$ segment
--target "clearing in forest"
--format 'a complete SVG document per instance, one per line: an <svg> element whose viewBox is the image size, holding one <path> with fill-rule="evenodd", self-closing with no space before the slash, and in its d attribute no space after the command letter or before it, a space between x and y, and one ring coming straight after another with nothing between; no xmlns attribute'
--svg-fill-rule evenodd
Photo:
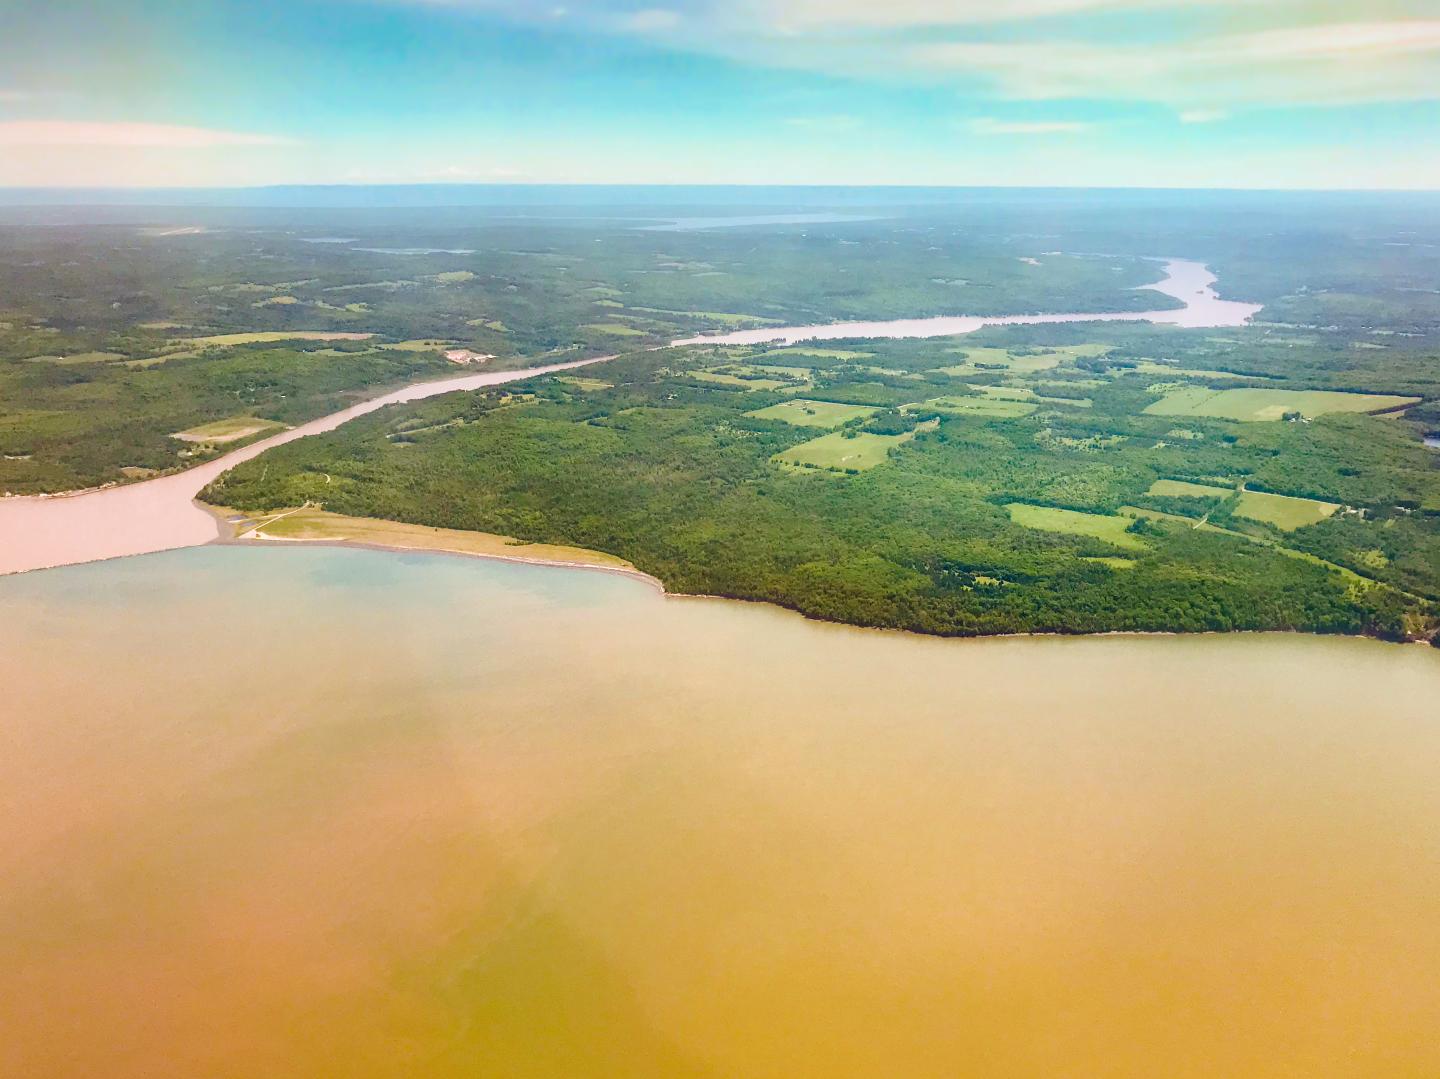
<svg viewBox="0 0 1440 1079"><path fill-rule="evenodd" d="M1419 398L1390 395L1314 390L1290 390L1245 388L1218 390L1195 386L1165 388L1165 397L1143 409L1146 414L1173 416L1200 416L1248 422L1278 421L1290 413L1299 413L1308 419L1329 413L1374 413L1417 403Z"/></svg>
<svg viewBox="0 0 1440 1079"><path fill-rule="evenodd" d="M276 421L249 416L237 416L215 421L175 433L171 437L187 442L198 443L227 443L241 440L265 431L284 426Z"/></svg>
<svg viewBox="0 0 1440 1079"><path fill-rule="evenodd" d="M750 417L783 422L796 426L834 428L856 419L866 418L878 411L876 407L799 399L794 399L746 413Z"/></svg>
<svg viewBox="0 0 1440 1079"><path fill-rule="evenodd" d="M1154 482L1146 493L1150 496L1210 499L1224 499L1234 493L1232 489L1172 479L1159 479Z"/></svg>
<svg viewBox="0 0 1440 1079"><path fill-rule="evenodd" d="M1237 516L1268 523L1284 531L1290 531L1324 520L1340 509L1339 504L1322 501L1247 490L1241 493L1233 514Z"/></svg>
<svg viewBox="0 0 1440 1079"><path fill-rule="evenodd" d="M1129 518L1105 514L1097 514L1045 506L1038 506L1022 503L1011 503L1006 506L1012 521L1024 527L1040 530L1095 538L1126 549L1143 549L1147 546L1141 539L1127 530L1133 522Z"/></svg>
<svg viewBox="0 0 1440 1079"><path fill-rule="evenodd" d="M786 388L800 388L808 383L797 383L775 378L745 378L738 374L706 370L688 372L691 378L703 382L746 390L778 390Z"/></svg>
<svg viewBox="0 0 1440 1079"><path fill-rule="evenodd" d="M772 458L775 462L794 468L844 472L849 470L864 471L884 463L892 449L910 440L912 434L884 435L861 432L853 434L833 432L790 448Z"/></svg>
<svg viewBox="0 0 1440 1079"><path fill-rule="evenodd" d="M871 358L875 353L848 350L803 346L794 346L765 351L754 358L758 360L769 360L776 362L792 357L801 357L814 359L850 361Z"/></svg>
<svg viewBox="0 0 1440 1079"><path fill-rule="evenodd" d="M950 396L931 399L918 406L906 406L910 408L921 408L950 415L969 415L1008 418L1028 415L1036 409L1037 405L1034 401L1017 400L985 394L974 396Z"/></svg>

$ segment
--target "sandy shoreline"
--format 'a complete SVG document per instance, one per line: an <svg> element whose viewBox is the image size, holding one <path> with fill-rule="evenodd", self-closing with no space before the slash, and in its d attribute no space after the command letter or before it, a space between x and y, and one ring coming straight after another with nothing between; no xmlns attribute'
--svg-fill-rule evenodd
<svg viewBox="0 0 1440 1079"><path fill-rule="evenodd" d="M1232 637L1250 635L1284 634L1308 637L1340 637L1356 640L1372 640L1379 644L1418 644L1429 648L1431 643L1422 639L1401 642L1387 641L1364 634L1326 634L1294 629L1260 629L1187 631L1167 630L1110 630L1080 631L1042 630L1018 632L937 634L896 627L862 625L816 616L772 600L668 591L663 581L616 557L599 552L587 552L606 559L615 558L615 563L588 561L429 544L412 544L355 539L336 536L294 537L257 535L254 528L243 531L230 519L239 511L207 506L231 532L211 545L282 548L323 547L484 559L541 567L599 571L643 582L667 599L758 605L802 619L848 631L891 634L937 641L1013 640L1022 638L1077 639L1108 637ZM334 523L372 523L425 532L446 533L450 530L326 514ZM488 533L461 533L486 540L509 541L520 548L548 546L541 544L529 544Z"/></svg>

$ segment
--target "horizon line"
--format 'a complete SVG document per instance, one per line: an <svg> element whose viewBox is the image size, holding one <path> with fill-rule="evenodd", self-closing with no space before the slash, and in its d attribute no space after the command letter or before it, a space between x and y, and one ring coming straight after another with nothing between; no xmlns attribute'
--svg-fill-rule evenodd
<svg viewBox="0 0 1440 1079"><path fill-rule="evenodd" d="M918 190L941 191L988 190L1040 191L1142 191L1343 194L1354 193L1440 194L1440 187L1366 186L1345 187L1258 185L1151 185L1075 184L893 183L794 182L784 183L756 182L706 183L682 181L604 181L438 180L420 181L279 182L258 184L156 185L92 184L0 184L0 195L13 192L174 192L306 190L329 189L355 190L376 188L417 189L614 188L832 190Z"/></svg>

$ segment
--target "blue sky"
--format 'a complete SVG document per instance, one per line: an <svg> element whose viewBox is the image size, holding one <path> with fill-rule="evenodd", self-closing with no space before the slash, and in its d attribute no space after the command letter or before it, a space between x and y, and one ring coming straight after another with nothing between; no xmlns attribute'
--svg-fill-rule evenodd
<svg viewBox="0 0 1440 1079"><path fill-rule="evenodd" d="M81 186L429 182L764 183L1438 188L1440 172L1440 0L1210 2L1206 0L827 0L350 0L0 0L0 184Z"/></svg>

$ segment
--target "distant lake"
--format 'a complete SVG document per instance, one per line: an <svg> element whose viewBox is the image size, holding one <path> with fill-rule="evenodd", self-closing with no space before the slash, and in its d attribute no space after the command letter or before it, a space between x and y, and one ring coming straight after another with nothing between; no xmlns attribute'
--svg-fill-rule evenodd
<svg viewBox="0 0 1440 1079"><path fill-rule="evenodd" d="M767 606L664 598L642 582L603 573L353 550L208 547L0 579L0 921L0 1072L29 1079L242 1077L705 1076L1360 1076L1440 1074L1440 917L1440 649L1282 635L949 641L817 624Z"/></svg>
<svg viewBox="0 0 1440 1079"><path fill-rule="evenodd" d="M364 252L397 255L416 255L435 254L468 255L476 253L474 249L453 249L428 247L389 248L375 247L360 247L353 250Z"/></svg>
<svg viewBox="0 0 1440 1079"><path fill-rule="evenodd" d="M883 219L878 215L860 215L818 212L814 213L767 214L704 217L683 217L667 223L643 226L643 231L688 231L753 226L814 224L860 222Z"/></svg>
<svg viewBox="0 0 1440 1079"><path fill-rule="evenodd" d="M1432 448L1440 449L1440 435L1431 435L1424 438L1424 444Z"/></svg>

